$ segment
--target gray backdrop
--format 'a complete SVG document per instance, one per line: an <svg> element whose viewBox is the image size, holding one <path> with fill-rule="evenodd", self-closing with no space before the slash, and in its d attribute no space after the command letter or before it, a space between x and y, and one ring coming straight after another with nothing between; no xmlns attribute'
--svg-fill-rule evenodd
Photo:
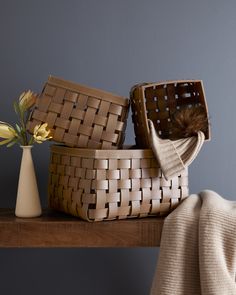
<svg viewBox="0 0 236 295"><path fill-rule="evenodd" d="M39 92L50 73L54 75L124 95L128 95L131 86L137 82L188 78L203 79L210 112L212 128L212 141L206 144L198 158L190 167L190 183L191 193L207 188L215 190L227 198L235 199L235 171L236 159L235 154L236 142L234 133L236 101L235 93L236 75L236 40L234 36L236 29L236 1L202 0L197 1L189 0L148 0L144 1L126 0L49 0L45 1L27 0L0 0L0 120L14 122L12 103L22 91L29 88ZM157 249L58 249L42 250L24 249L20 250L0 249L0 293L4 295L17 294L68 294L72 293L85 295L98 294L110 295L127 294L143 295L148 294L157 258ZM21 154L18 146L8 150L3 146L0 153L0 184L1 190L0 207L14 207ZM43 207L46 206L46 192L49 151L48 143L34 148L33 152ZM127 132L127 143L135 143L130 117Z"/></svg>

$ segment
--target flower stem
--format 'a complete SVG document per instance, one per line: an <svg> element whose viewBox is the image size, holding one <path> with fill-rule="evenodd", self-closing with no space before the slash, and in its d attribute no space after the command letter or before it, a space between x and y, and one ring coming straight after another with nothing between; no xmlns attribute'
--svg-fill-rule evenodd
<svg viewBox="0 0 236 295"><path fill-rule="evenodd" d="M22 133L21 131L22 136L22 140L24 144L24 145L28 145L28 140L26 130L26 125L25 121L24 114L23 112L20 112L20 121L22 128Z"/></svg>
<svg viewBox="0 0 236 295"><path fill-rule="evenodd" d="M33 145L34 141L34 137L32 135L29 141L28 145Z"/></svg>

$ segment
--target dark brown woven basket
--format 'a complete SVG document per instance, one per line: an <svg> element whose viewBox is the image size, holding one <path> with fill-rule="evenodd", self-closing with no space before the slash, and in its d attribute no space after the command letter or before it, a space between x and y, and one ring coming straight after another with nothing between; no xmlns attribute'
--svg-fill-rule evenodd
<svg viewBox="0 0 236 295"><path fill-rule="evenodd" d="M38 124L47 123L52 132L53 140L72 147L77 147L103 149L116 149L121 147L123 143L125 135L126 122L129 108L129 99L100 90L70 82L50 76L41 94L36 103L36 106L31 116L27 126L30 132L33 132L34 127Z"/></svg>
<svg viewBox="0 0 236 295"><path fill-rule="evenodd" d="M51 151L49 189L49 206L54 209L74 215L89 221L95 221L141 217L166 215L172 211L182 200L188 196L188 172L186 168L180 175L167 181L164 177L151 150L136 150L132 149L118 150L98 150L71 148L60 146L52 146Z"/></svg>
<svg viewBox="0 0 236 295"><path fill-rule="evenodd" d="M137 147L145 148L149 148L149 132L148 119L152 120L156 129L162 138L169 138L173 128L172 119L177 110L187 107L192 107L201 105L205 111L208 123L207 130L205 134L206 141L210 139L210 131L207 107L202 80L180 80L178 81L172 81L156 83L145 83L134 86L131 90L131 97L132 119L134 126Z"/></svg>

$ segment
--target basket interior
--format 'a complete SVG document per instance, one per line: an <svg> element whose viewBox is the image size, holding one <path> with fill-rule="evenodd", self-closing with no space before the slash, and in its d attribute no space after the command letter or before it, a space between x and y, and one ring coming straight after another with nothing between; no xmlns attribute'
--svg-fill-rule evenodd
<svg viewBox="0 0 236 295"><path fill-rule="evenodd" d="M159 133L160 137L165 138L169 138L172 133L172 127L173 129L172 121L174 114L179 110L186 107L193 108L197 106L201 106L205 109L206 118L208 118L208 114L203 88L201 81L182 81L180 82L167 83L149 84L143 86L143 94L146 111L147 120L148 119L152 120L156 129ZM210 140L209 123L207 119L208 124L207 129L205 133L205 138Z"/></svg>

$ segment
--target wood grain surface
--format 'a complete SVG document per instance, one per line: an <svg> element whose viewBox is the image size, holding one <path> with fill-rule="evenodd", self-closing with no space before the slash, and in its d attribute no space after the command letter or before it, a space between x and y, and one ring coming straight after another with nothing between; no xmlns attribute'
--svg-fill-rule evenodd
<svg viewBox="0 0 236 295"><path fill-rule="evenodd" d="M42 217L28 219L15 217L13 209L0 209L0 247L4 248L19 247L36 247L40 248L57 247L158 247L160 244L162 227L164 219L160 218L129 219L116 221L107 221L90 223L64 214L44 209Z"/></svg>

